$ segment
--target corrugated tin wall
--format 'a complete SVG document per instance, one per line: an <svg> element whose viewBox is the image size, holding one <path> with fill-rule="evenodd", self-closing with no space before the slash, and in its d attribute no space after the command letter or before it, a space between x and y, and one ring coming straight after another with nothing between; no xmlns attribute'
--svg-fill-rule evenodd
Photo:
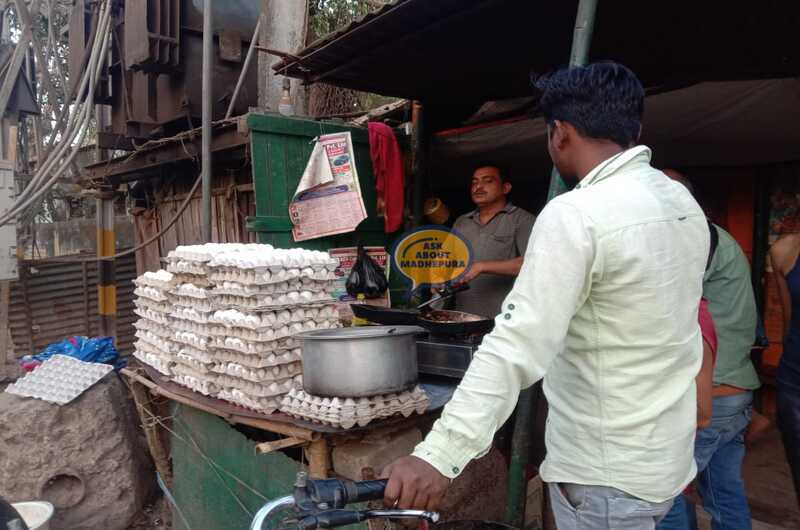
<svg viewBox="0 0 800 530"><path fill-rule="evenodd" d="M38 353L48 345L74 335L96 336L99 332L97 293L97 262L84 260L89 256L83 254L78 256L22 261L19 266L19 280L12 283L9 323L15 353L18 357L30 353ZM132 280L136 277L136 263L133 255L116 260L117 296L117 347L122 355L131 354L134 339L133 286Z"/></svg>

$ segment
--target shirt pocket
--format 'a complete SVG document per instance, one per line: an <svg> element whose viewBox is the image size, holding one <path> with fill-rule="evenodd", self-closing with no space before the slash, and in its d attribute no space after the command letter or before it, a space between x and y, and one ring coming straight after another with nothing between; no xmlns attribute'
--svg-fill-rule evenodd
<svg viewBox="0 0 800 530"><path fill-rule="evenodd" d="M497 232L490 235L488 243L489 243L487 250L491 255L485 259L498 260L510 259L517 256L514 230L498 230Z"/></svg>

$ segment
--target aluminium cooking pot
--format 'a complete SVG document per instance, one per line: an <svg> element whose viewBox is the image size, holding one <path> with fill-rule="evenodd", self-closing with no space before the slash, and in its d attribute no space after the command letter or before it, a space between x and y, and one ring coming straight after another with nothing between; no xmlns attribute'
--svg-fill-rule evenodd
<svg viewBox="0 0 800 530"><path fill-rule="evenodd" d="M308 331L295 336L302 340L303 384L304 390L309 394L326 397L364 397L401 392L412 388L418 381L416 338L424 329L414 326L366 326Z"/></svg>

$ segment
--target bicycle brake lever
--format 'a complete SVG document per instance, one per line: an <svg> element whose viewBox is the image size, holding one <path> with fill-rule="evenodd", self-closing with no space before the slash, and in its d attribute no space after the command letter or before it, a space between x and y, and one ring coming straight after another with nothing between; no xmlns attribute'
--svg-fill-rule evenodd
<svg viewBox="0 0 800 530"><path fill-rule="evenodd" d="M431 512L420 510L388 509L374 509L361 512L367 518L389 518L393 519L406 518L413 518L422 519L435 524L439 522L441 515L437 512Z"/></svg>
<svg viewBox="0 0 800 530"><path fill-rule="evenodd" d="M377 509L360 511L354 510L329 510L305 517L299 520L296 526L296 530L315 530L319 528L333 528L357 523L372 518L411 519L422 519L436 524L440 518L440 514L436 512L429 512L421 510Z"/></svg>

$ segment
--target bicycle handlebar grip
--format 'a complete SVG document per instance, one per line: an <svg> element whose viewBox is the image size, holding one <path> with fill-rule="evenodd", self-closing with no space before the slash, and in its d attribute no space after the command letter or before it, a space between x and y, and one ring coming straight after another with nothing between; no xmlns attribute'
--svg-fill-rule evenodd
<svg viewBox="0 0 800 530"><path fill-rule="evenodd" d="M348 491L348 502L352 503L379 500L383 499L388 480L373 480L369 481L355 482L352 484L354 492Z"/></svg>

